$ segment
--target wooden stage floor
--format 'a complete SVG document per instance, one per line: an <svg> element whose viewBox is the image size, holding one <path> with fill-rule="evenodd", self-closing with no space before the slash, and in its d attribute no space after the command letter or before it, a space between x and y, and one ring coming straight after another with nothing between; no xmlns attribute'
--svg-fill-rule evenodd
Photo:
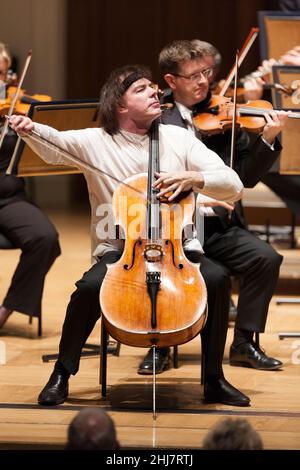
<svg viewBox="0 0 300 470"><path fill-rule="evenodd" d="M99 384L99 357L83 358L79 373L70 380L70 396L66 403L58 407L47 409L37 406L37 396L47 380L54 363L42 363L41 355L56 353L66 306L74 284L89 264L89 215L53 214L52 218L60 234L63 255L58 259L47 277L43 305L43 337L39 339L36 334L36 320L30 326L25 316L15 313L0 332L0 347L6 347L6 362L0 366L0 449L61 449L64 445L69 422L83 406L100 406L105 408L115 421L119 440L123 448L148 449L154 448L195 449L201 447L203 437L211 426L221 418L227 416L246 417L261 434L266 449L300 449L300 339L278 340L278 331L300 331L300 305L277 305L274 298L270 310L266 333L261 336L261 343L268 353L283 361L284 367L282 371L268 372L228 366L228 354L233 328L229 328L224 364L225 375L228 380L251 398L251 407L247 408L203 404L200 383L200 347L198 339L179 347L180 368L169 370L157 377L157 421L152 420L152 379L137 375L136 369L146 350L121 346L120 357L108 356L108 396L106 400L101 399ZM3 298L20 252L1 250L0 298ZM286 251L287 259L300 262L299 249ZM99 324L90 337L89 342L99 344Z"/></svg>

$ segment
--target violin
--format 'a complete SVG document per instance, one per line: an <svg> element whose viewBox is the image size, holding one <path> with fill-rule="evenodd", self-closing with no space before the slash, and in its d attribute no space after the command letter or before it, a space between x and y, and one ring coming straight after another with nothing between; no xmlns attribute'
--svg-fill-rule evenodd
<svg viewBox="0 0 300 470"><path fill-rule="evenodd" d="M32 102L41 101L51 101L51 96L47 95L40 94L28 95L25 92L22 88L18 93L17 99L13 110L15 114L27 115L29 109ZM9 86L7 89L7 95L5 99L0 101L0 116L7 114L13 100L17 91L17 86Z"/></svg>
<svg viewBox="0 0 300 470"><path fill-rule="evenodd" d="M229 97L213 95L209 106L193 118L193 122L198 131L204 134L216 134L225 132L228 129L232 129L233 109L233 102ZM264 116L265 113L269 112L273 108L272 104L264 100L256 100L254 101L249 101L245 104L237 104L236 128L237 127L252 133L261 133L266 123ZM300 119L300 112L294 112L288 111L288 118Z"/></svg>
<svg viewBox="0 0 300 470"><path fill-rule="evenodd" d="M158 145L158 125L156 121L152 127L155 136L151 146L148 174L134 175L125 180L126 185L122 184L117 187L113 197L113 205L115 217L115 223L123 228L126 239L124 251L119 261L109 266L100 290L100 301L104 324L109 333L118 341L131 346L146 347L156 346L163 347L185 343L195 337L203 327L207 316L207 296L205 284L199 269L199 265L189 261L184 254L181 237L184 225L191 223L195 204L194 194L190 192L182 194L176 201L160 200L156 197L158 190L153 187L155 172L159 172Z"/></svg>

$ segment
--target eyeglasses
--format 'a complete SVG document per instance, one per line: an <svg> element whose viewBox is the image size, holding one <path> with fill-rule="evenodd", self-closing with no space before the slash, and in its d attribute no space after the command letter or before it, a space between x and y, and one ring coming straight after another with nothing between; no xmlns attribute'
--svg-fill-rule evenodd
<svg viewBox="0 0 300 470"><path fill-rule="evenodd" d="M208 78L212 76L213 70L212 68L208 68L206 69L188 76L176 73L172 74L175 76L189 80L195 82L199 80L200 78L205 77L203 78Z"/></svg>

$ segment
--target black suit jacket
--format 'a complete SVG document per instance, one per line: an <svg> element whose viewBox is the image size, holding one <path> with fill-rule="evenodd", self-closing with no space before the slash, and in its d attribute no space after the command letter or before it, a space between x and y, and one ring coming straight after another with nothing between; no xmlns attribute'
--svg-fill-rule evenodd
<svg viewBox="0 0 300 470"><path fill-rule="evenodd" d="M0 150L0 208L8 204L21 200L26 200L25 187L25 183L23 179L14 175L8 175L5 173L10 161L13 154L17 139L16 133L10 129L9 129L5 138L2 146Z"/></svg>
<svg viewBox="0 0 300 470"><path fill-rule="evenodd" d="M248 134L243 131L237 131L236 144L234 165L234 169L238 174L245 187L252 188L267 174L270 168L279 156L281 148L280 142L276 139L274 146L275 150L271 150L262 140L259 135L251 142ZM217 153L226 165L230 165L231 131L226 131L225 133L210 136L202 135L201 139L206 146ZM172 108L164 110L161 119L162 124L169 124L187 128L187 124L182 118L177 106L175 105L172 93L166 92L162 99L163 103L168 102L173 104ZM234 213L232 214L231 223L235 223L242 227L246 226L241 203L237 202ZM227 226L228 222L227 211L222 208L216 211L220 217L223 225ZM198 106L198 110L205 104L209 102L210 96Z"/></svg>

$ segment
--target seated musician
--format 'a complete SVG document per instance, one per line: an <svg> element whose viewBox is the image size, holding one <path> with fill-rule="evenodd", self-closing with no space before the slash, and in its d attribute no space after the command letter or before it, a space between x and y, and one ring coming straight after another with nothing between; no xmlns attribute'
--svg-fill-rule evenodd
<svg viewBox="0 0 300 470"><path fill-rule="evenodd" d="M265 99L269 101L271 100L271 92L264 90L264 85L270 83L271 73L272 66L278 64L299 67L300 65L300 46L296 45L290 50L285 52L279 59L278 61L272 58L268 60L264 60L258 68L258 71L261 75L261 77L254 78L251 74L244 83L245 90L244 95L245 100L250 100ZM297 217L300 217L300 205L298 196L300 189L300 178L299 174L280 174L278 170L279 166L277 162L268 173L261 178L261 181L273 191ZM294 92L299 96L299 89Z"/></svg>
<svg viewBox="0 0 300 470"><path fill-rule="evenodd" d="M0 307L0 329L4 325L11 314L15 311L31 316L40 316L43 290L46 275L56 258L60 253L60 249L57 232L48 218L37 206L30 202L26 194L24 180L12 174L8 176L6 172L15 148L17 137L13 130L9 129L4 138L0 151L0 231L16 247L21 249L22 253L7 293ZM5 45L0 42L0 77L5 84L8 70L11 64L11 57Z"/></svg>
<svg viewBox="0 0 300 470"><path fill-rule="evenodd" d="M300 46L297 45L280 56L279 61L272 58L262 61L261 65L258 67L257 71L253 73L246 77L243 84L245 90L244 95L245 101L250 100L254 100L265 99L270 100L270 93L266 94L264 91L264 86L270 83L271 77L272 67L275 65L300 66Z"/></svg>
<svg viewBox="0 0 300 470"><path fill-rule="evenodd" d="M40 405L56 405L64 402L68 395L68 383L70 374L76 374L79 367L81 351L97 320L100 316L99 291L109 263L113 263L120 258L124 244L122 240L112 238L112 234L99 230L101 223L101 207L111 203L113 193L119 182L132 175L147 171L149 152L149 130L153 121L162 114L156 90L152 84L149 70L141 66L126 66L112 72L102 89L100 99L100 121L103 127L73 131L59 132L52 128L32 122L29 118L16 116L10 119L11 126L25 138L27 143L48 163L69 163L68 157L32 139L29 134L33 130L86 162L92 163L105 172L106 176L95 175L86 170L84 164L76 163L85 175L91 202L92 226L93 265L76 284L76 290L72 295L68 306L59 347L59 356L49 380L39 396L38 401ZM241 197L242 185L236 173L224 164L218 156L186 130L173 126L159 125L161 174L155 184L159 186L158 198L169 192L190 190L231 202ZM223 375L222 364L228 310L225 304L230 283L222 270L215 269L211 274L208 266L212 262L208 259L203 259L201 271L207 286L208 293L209 317L203 335L203 343L206 354L206 370L204 392L206 401L239 406L249 406L250 399L230 384Z"/></svg>
<svg viewBox="0 0 300 470"><path fill-rule="evenodd" d="M277 281L282 258L271 246L254 236L245 228L241 206L237 205L230 218L227 211L222 208L209 209L204 220L204 258L209 261L210 276L214 276L214 271L221 272L230 286L230 276L235 275L241 280L233 342L230 349L230 365L243 366L266 370L278 370L282 365L281 361L269 356L253 342L254 332L264 332L269 306ZM212 76L212 49L199 40L187 41L175 41L163 48L159 56L159 63L162 74L170 89L163 98L164 103L169 102L175 105L163 113L162 123L171 124L184 128L204 142L207 147L214 151L221 157L225 164L229 166L230 156L231 132L227 131L223 134L205 136L196 131L193 121L193 113L201 112L210 101L209 81ZM250 152L248 136L245 132L238 132L236 142L236 151L234 167L246 187L253 187L269 169L278 156L281 148L276 138L287 119L286 113L272 111L265 116L266 122L262 135L257 138ZM161 372L168 366L169 348L157 349L156 371ZM149 352L139 367L140 374L151 374L153 370L153 360ZM229 289L223 300L223 306L228 304Z"/></svg>

